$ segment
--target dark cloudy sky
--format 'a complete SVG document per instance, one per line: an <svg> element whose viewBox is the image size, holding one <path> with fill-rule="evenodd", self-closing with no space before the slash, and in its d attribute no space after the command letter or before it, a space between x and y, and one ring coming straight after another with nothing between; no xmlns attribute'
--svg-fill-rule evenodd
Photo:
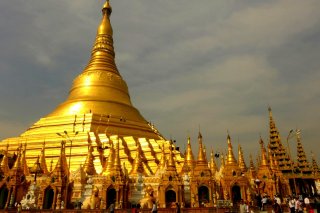
<svg viewBox="0 0 320 213"><path fill-rule="evenodd" d="M153 122L163 135L176 140L183 149L189 134L196 153L197 146L196 139L199 125L207 148L222 151L226 149L227 129L232 137L235 155L240 142L246 156L257 153L259 134L268 143L269 130L268 105L272 107L275 120L285 146L289 130L299 128L302 132L302 139L307 156L314 150L319 164L320 126L320 4L320 0L270 0L264 1L240 0L203 0L199 1L183 0L112 0L111 4L113 8L111 19L114 31L114 38L117 64L120 72L128 84L132 102L147 120ZM0 139L20 134L41 117L49 113L60 103L66 99L73 79L80 73L88 61L96 30L101 18L101 7L105 1L71 0L44 1L40 0L0 0ZM290 143L293 154L297 143L291 138Z"/></svg>

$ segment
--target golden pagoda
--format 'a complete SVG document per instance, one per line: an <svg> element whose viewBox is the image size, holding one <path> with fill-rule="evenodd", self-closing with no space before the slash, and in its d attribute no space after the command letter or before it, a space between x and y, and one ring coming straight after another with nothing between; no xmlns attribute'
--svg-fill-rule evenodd
<svg viewBox="0 0 320 213"><path fill-rule="evenodd" d="M161 146L174 149L172 155L177 163L183 162L184 158L178 157L181 153L175 150L175 146L165 139L154 126L147 122L137 109L132 105L127 85L117 68L115 61L115 53L113 45L113 31L110 21L112 10L110 3L106 1L102 9L102 19L98 27L89 62L82 72L74 80L67 99L47 115L40 119L19 136L3 140L0 144L0 150L6 150L1 165L2 173L8 173L8 166L11 173L19 166L18 171L25 171L25 175L29 175L28 168L38 168L38 173L33 170L32 175L39 179L54 176L53 181L60 179L58 187L54 187L50 184L43 184L44 190L54 197L53 203L42 203L37 205L57 208L58 197L68 205L73 200L68 193L63 191L72 180L72 174L79 172L79 168L89 175L101 174L111 178L117 177L114 175L122 173L121 163L125 162L126 168L132 174L137 174L136 168L142 166L145 175L153 176L157 169L161 154ZM8 158L16 162L11 166ZM48 167L51 162L52 171L48 172ZM21 144L26 144L23 150ZM9 206L9 202L17 201L9 201L5 206ZM167 151L164 155L170 155ZM41 195L39 200L43 201ZM16 157L17 149L19 150Z"/></svg>
<svg viewBox="0 0 320 213"><path fill-rule="evenodd" d="M71 170L75 170L86 156L88 147L88 141L92 141L92 146L95 150L92 155L100 155L100 157L95 159L95 164L101 163L104 164L103 153L103 149L96 148L103 148L105 140L109 140L111 135L118 135L123 140L119 150L124 150L120 158L124 158L131 161L135 155L135 151L131 146L141 142L137 138L142 138L146 139L140 144L144 146L150 145L150 150L145 152L146 155L155 157L161 153L156 140L164 141L164 139L153 125L149 124L132 104L130 98L127 85L121 76L117 68L115 61L115 54L113 44L113 32L110 20L112 9L108 0L104 5L102 11L103 16L96 35L89 62L85 68L74 80L67 99L54 110L31 126L23 133L19 137L9 138L2 141L0 148L4 149L5 144L10 144L8 152L13 153L21 143L27 143L27 148L25 153L29 167L32 163L41 152L43 141L45 141L46 159L48 164L52 159L55 164L59 156L59 148L62 140L66 140L66 155L68 159L72 158L71 166ZM73 142L77 146L72 146Z"/></svg>

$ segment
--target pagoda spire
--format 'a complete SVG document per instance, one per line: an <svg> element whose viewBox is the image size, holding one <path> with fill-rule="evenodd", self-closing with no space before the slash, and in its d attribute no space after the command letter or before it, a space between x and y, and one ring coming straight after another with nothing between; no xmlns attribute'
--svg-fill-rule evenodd
<svg viewBox="0 0 320 213"><path fill-rule="evenodd" d="M45 150L45 140L43 143L43 146L41 150L40 157L40 166L43 171L44 174L48 174L49 173L47 167L46 161Z"/></svg>
<svg viewBox="0 0 320 213"><path fill-rule="evenodd" d="M231 142L231 138L229 134L228 134L227 138L228 150L227 155L227 159L226 164L228 165L237 164L237 162L234 156Z"/></svg>
<svg viewBox="0 0 320 213"><path fill-rule="evenodd" d="M10 170L9 165L8 154L8 150L9 144L7 144L6 149L4 153L4 155L0 165L0 173L4 174L8 174L8 173Z"/></svg>
<svg viewBox="0 0 320 213"><path fill-rule="evenodd" d="M160 161L158 165L157 173L161 172L160 173L165 171L166 165L167 160L165 155L164 144L162 144L161 153L161 157Z"/></svg>
<svg viewBox="0 0 320 213"><path fill-rule="evenodd" d="M30 172L27 164L26 157L26 149L27 145L25 142L24 147L22 153L21 164L23 168L23 171L26 176L30 175Z"/></svg>
<svg viewBox="0 0 320 213"><path fill-rule="evenodd" d="M191 171L193 171L195 164L194 156L192 151L190 139L190 136L189 136L187 141L187 145L186 154L185 156L186 162Z"/></svg>
<svg viewBox="0 0 320 213"><path fill-rule="evenodd" d="M210 169L213 176L217 171L217 166L215 162L215 156L213 150L212 148L210 155Z"/></svg>
<svg viewBox="0 0 320 213"><path fill-rule="evenodd" d="M253 160L252 154L251 153L249 157L250 159L250 163L249 172L251 176L251 178L256 178L257 171L256 171Z"/></svg>
<svg viewBox="0 0 320 213"><path fill-rule="evenodd" d="M286 151L281 142L280 135L274 121L272 113L271 107L268 108L269 114L269 130L270 134L269 139L269 144L273 155L274 153L275 155L275 157L278 162L279 168L282 171L288 173L286 172L291 172L291 161L288 156Z"/></svg>
<svg viewBox="0 0 320 213"><path fill-rule="evenodd" d="M183 165L181 169L180 174L182 174L182 175L187 173L188 174L191 170L189 166L188 165L186 157L185 157L184 158L184 160ZM187 156L186 155L186 149L184 155L185 156Z"/></svg>
<svg viewBox="0 0 320 213"><path fill-rule="evenodd" d="M314 153L312 152L311 151L312 161L312 170L314 171L312 171L314 175L316 175L320 174L320 170L317 163L315 159Z"/></svg>
<svg viewBox="0 0 320 213"><path fill-rule="evenodd" d="M106 1L102 9L102 19L98 28L90 59L87 65L80 75L75 78L67 100L58 106L48 117L59 116L66 116L90 113L112 117L106 121L102 120L102 123L96 124L92 121L91 131L99 130L99 126L112 126L117 127L109 129L111 135L120 135L124 134L155 139L160 139L159 133L155 133L155 128L151 128L137 109L133 106L131 102L127 84L123 79L118 70L115 61L115 53L113 43L113 32L110 20L112 9L109 1ZM124 123L123 120L132 121Z"/></svg>
<svg viewBox="0 0 320 213"><path fill-rule="evenodd" d="M36 177L39 175L45 174L44 173L43 169L40 165L40 156L38 155L36 160L34 164L31 168L31 173L34 173L35 177L35 179L36 181Z"/></svg>
<svg viewBox="0 0 320 213"><path fill-rule="evenodd" d="M65 152L65 143L66 143L63 139L61 142L61 149L60 147L61 152L55 167L53 171L52 170L52 175L54 175L57 179L58 182L63 181L64 181L66 176L70 177L69 176L69 168L67 162L67 160Z"/></svg>
<svg viewBox="0 0 320 213"><path fill-rule="evenodd" d="M203 145L202 136L200 130L199 131L198 138L199 148L197 161L194 169L193 174L195 176L201 176L199 177L207 176L207 177L211 176L211 170L210 170L208 162L205 154L205 150Z"/></svg>
<svg viewBox="0 0 320 213"><path fill-rule="evenodd" d="M94 161L93 150L92 143L93 142L89 141L88 146L88 153L84 164L83 167L84 172L88 175L96 175L97 173L94 165Z"/></svg>
<svg viewBox="0 0 320 213"><path fill-rule="evenodd" d="M276 167L276 163L275 163L276 161L274 157L274 153L273 155L272 151L270 147L270 144L268 144L268 156L270 167L272 170L278 169Z"/></svg>
<svg viewBox="0 0 320 213"><path fill-rule="evenodd" d="M117 176L121 176L123 175L121 167L120 156L119 154L120 150L120 143L121 139L116 136L114 139L116 143L115 155L114 166L114 172Z"/></svg>
<svg viewBox="0 0 320 213"><path fill-rule="evenodd" d="M221 164L221 168L223 165L224 167L226 163L225 162L225 157L224 153L221 153L220 158Z"/></svg>
<svg viewBox="0 0 320 213"><path fill-rule="evenodd" d="M241 171L241 172L245 172L247 171L247 167L245 163L242 149L240 143L238 146L238 159L239 157L238 161L239 163L239 167Z"/></svg>
<svg viewBox="0 0 320 213"><path fill-rule="evenodd" d="M308 163L306 155L301 142L301 131L299 130L296 131L297 143L297 166L301 173L307 174L311 174L312 172L312 170L309 163Z"/></svg>
<svg viewBox="0 0 320 213"><path fill-rule="evenodd" d="M107 163L105 168L103 172L104 173L102 174L107 176L111 174L114 168L112 167L114 166L115 152L113 142L111 142L110 145L109 150L109 154Z"/></svg>
<svg viewBox="0 0 320 213"><path fill-rule="evenodd" d="M110 21L110 17L112 12L112 8L109 2L110 1L106 1L102 9L102 14L103 18L98 28L96 38L91 54L91 58L89 63L83 72L88 72L93 71L99 68L106 71L111 72L117 75L120 75L117 69L114 58L115 58L115 54L113 44L113 30Z"/></svg>
<svg viewBox="0 0 320 213"><path fill-rule="evenodd" d="M255 170L255 168L252 155L250 153L250 170Z"/></svg>
<svg viewBox="0 0 320 213"><path fill-rule="evenodd" d="M266 150L264 146L264 143L261 137L260 138L259 142L261 146L261 161L260 166L269 166L267 157Z"/></svg>
<svg viewBox="0 0 320 213"><path fill-rule="evenodd" d="M145 171L141 157L141 153L142 153L141 147L139 142L137 142L137 146L136 157L133 163L131 173L130 171L130 175L135 175L142 174L146 176L147 176L147 173Z"/></svg>
<svg viewBox="0 0 320 213"><path fill-rule="evenodd" d="M207 161L204 151L202 140L202 136L200 132L200 130L198 136L199 149L197 161L197 166L200 165L206 165L208 164Z"/></svg>
<svg viewBox="0 0 320 213"><path fill-rule="evenodd" d="M15 162L13 167L11 169L12 173L16 173L23 172L23 170L21 162L21 155L22 145L20 144L17 150L17 158Z"/></svg>
<svg viewBox="0 0 320 213"><path fill-rule="evenodd" d="M169 155L167 167L167 171L169 171L176 172L176 167L175 162L173 157L172 146L173 145L170 145L169 150Z"/></svg>

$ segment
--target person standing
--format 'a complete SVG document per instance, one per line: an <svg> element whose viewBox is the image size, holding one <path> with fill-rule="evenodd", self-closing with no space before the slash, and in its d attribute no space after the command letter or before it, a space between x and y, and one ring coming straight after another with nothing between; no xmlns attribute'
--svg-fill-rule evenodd
<svg viewBox="0 0 320 213"><path fill-rule="evenodd" d="M277 201L278 200L274 199L273 204L273 212L276 213L282 213L282 211L281 207Z"/></svg>
<svg viewBox="0 0 320 213"><path fill-rule="evenodd" d="M22 210L22 206L20 202L17 204L17 212L20 213Z"/></svg>
<svg viewBox="0 0 320 213"><path fill-rule="evenodd" d="M157 205L155 201L153 201L153 203L151 213L157 213Z"/></svg>
<svg viewBox="0 0 320 213"><path fill-rule="evenodd" d="M261 210L264 211L266 210L266 207L268 200L267 196L265 196L263 197L261 203L262 201L262 206Z"/></svg>
<svg viewBox="0 0 320 213"><path fill-rule="evenodd" d="M303 213L302 203L297 196L295 204L295 212L298 213Z"/></svg>
<svg viewBox="0 0 320 213"><path fill-rule="evenodd" d="M295 213L295 205L296 199L295 201L294 197L289 197L288 206L290 210L290 213Z"/></svg>
<svg viewBox="0 0 320 213"><path fill-rule="evenodd" d="M249 201L246 201L245 204L245 212L248 213L250 212L250 208Z"/></svg>
<svg viewBox="0 0 320 213"><path fill-rule="evenodd" d="M304 199L304 202L307 212L311 211L310 210L310 200L308 196L307 195Z"/></svg>
<svg viewBox="0 0 320 213"><path fill-rule="evenodd" d="M176 213L180 213L181 211L180 212L180 207L179 203L176 203Z"/></svg>
<svg viewBox="0 0 320 213"><path fill-rule="evenodd" d="M114 203L111 203L110 207L109 205L109 211L110 213L114 213L114 209L115 209Z"/></svg>
<svg viewBox="0 0 320 213"><path fill-rule="evenodd" d="M241 200L239 207L239 212L241 213L245 213L246 212L246 208L245 204L243 200Z"/></svg>

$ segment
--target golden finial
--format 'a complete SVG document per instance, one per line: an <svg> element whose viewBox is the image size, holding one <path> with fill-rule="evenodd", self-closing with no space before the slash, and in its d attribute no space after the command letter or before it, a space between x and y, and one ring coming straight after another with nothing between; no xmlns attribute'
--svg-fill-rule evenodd
<svg viewBox="0 0 320 213"><path fill-rule="evenodd" d="M266 150L264 146L264 142L260 136L259 144L260 142L261 148L261 158L262 156L261 166L265 166L268 165L268 162L266 154Z"/></svg>
<svg viewBox="0 0 320 213"><path fill-rule="evenodd" d="M246 172L247 170L247 169L244 159L242 148L240 144L238 144L238 158L239 166L242 172Z"/></svg>
<svg viewBox="0 0 320 213"><path fill-rule="evenodd" d="M203 164L201 163L207 164L206 156L205 156L202 140L202 136L200 130L198 136L199 149L198 153L197 164L200 164L198 163Z"/></svg>
<svg viewBox="0 0 320 213"><path fill-rule="evenodd" d="M106 0L105 4L103 6L103 10L102 8L103 15L106 11L108 16L111 14L112 10L112 8L109 2L109 0Z"/></svg>
<svg viewBox="0 0 320 213"><path fill-rule="evenodd" d="M229 130L228 133L227 139L228 147L227 156L227 160L226 164L235 164L237 163L233 153L231 141L231 138L229 134Z"/></svg>

